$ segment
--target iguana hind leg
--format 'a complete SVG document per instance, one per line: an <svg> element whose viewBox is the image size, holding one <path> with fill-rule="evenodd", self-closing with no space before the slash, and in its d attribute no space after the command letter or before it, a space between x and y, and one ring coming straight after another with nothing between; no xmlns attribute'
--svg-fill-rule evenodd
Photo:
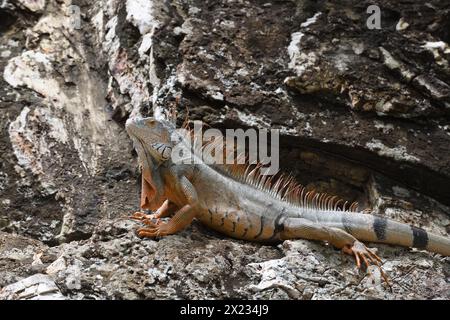
<svg viewBox="0 0 450 320"><path fill-rule="evenodd" d="M195 216L195 212L193 208L189 205L185 205L179 210L176 213L167 223L162 223L160 222L149 224L149 226L145 228L141 228L137 230L138 237L149 237L149 238L168 235L173 234L180 231L186 227L191 223Z"/></svg>
<svg viewBox="0 0 450 320"><path fill-rule="evenodd" d="M305 239L326 241L346 253L355 257L357 266L359 269L361 266L361 262L366 265L367 269L370 275L369 265L376 265L379 269L381 274L388 285L389 285L388 279L380 265L382 261L374 252L359 241L355 237L343 230L336 228L324 226L306 219L298 218L287 218L283 224L284 228L280 235L283 240L300 238Z"/></svg>

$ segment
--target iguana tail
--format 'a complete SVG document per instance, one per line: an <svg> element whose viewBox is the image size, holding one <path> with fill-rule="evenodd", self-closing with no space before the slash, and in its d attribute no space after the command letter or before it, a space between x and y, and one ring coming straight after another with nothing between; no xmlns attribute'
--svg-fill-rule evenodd
<svg viewBox="0 0 450 320"><path fill-rule="evenodd" d="M349 233L359 240L363 241L383 243L417 248L441 254L445 256L450 256L450 239L445 237L428 232L424 229L412 226L382 217L369 214L365 214L356 212L328 211L320 212L313 210L304 213L303 217L307 219L329 227L337 228L345 231Z"/></svg>

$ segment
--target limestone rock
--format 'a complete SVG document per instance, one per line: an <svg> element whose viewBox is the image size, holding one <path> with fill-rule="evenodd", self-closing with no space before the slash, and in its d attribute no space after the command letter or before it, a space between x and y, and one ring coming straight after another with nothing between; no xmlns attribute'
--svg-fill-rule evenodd
<svg viewBox="0 0 450 320"><path fill-rule="evenodd" d="M67 298L122 299L224 298L269 299L449 299L449 260L426 252L376 245L394 285L391 293L382 284L375 269L373 279L355 271L353 260L342 258L336 250L316 242L297 240L269 246L232 240L207 230L196 222L182 233L156 241L138 239L133 232L138 224L124 219L139 207L139 167L123 125L130 115L162 115L178 102L180 125L189 109L190 120L201 120L216 128L279 128L281 166L305 185L355 201L381 215L414 224L443 235L449 236L450 136L449 2L436 0L402 3L392 0L377 1L381 11L381 29L367 29L367 8L373 1L280 1L200 0L162 1L119 0L77 1L75 11L72 1L20 1L3 1L0 11L0 282L1 299Z"/></svg>

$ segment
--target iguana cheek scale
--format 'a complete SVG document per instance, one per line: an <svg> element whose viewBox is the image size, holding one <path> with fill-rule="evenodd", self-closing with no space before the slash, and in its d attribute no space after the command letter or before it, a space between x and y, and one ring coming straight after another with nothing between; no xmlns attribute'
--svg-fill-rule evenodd
<svg viewBox="0 0 450 320"><path fill-rule="evenodd" d="M141 209L158 210L152 215L146 215L140 212L134 214L133 218L143 221L146 226L137 230L137 234L142 237L155 237L173 234L185 228L196 218L208 227L234 238L252 241L269 242L298 238L325 241L355 257L357 266L374 264L380 266L381 258L359 241L369 241L418 248L450 256L450 239L430 233L422 229L381 217L357 211L357 204L348 205L336 197L305 190L302 186L295 183L291 177L281 176L276 178L260 175L260 167L232 165L228 166L209 165L201 161L195 164L177 164L167 157L167 148L173 149L172 141L168 140L176 129L171 122L146 118L144 119L129 119L126 124L127 132L135 144L143 173L142 182ZM172 216L168 223L162 223L158 218Z"/></svg>

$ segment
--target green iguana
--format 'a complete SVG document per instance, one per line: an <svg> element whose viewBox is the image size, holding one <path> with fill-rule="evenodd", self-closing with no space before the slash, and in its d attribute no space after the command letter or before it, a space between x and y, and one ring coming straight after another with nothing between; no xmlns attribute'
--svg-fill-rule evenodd
<svg viewBox="0 0 450 320"><path fill-rule="evenodd" d="M142 179L141 208L157 212L151 215L138 212L131 217L141 221L147 226L136 231L139 237L155 237L173 234L188 226L195 217L208 227L234 238L254 241L269 242L298 238L325 241L355 257L357 267L374 265L379 267L382 275L387 280L385 275L380 267L381 259L360 241L376 242L424 249L446 256L450 256L450 239L431 233L419 228L381 217L357 211L357 203L347 207L335 197L311 191L307 192L303 187L285 176L276 178L260 175L258 166L220 165L209 165L201 161L196 164L178 164L171 160L171 153L175 145L171 138L175 131L175 125L169 121L158 121L152 118L135 118L127 120L126 129L134 144L142 170ZM168 222L164 222L159 218L173 216Z"/></svg>

